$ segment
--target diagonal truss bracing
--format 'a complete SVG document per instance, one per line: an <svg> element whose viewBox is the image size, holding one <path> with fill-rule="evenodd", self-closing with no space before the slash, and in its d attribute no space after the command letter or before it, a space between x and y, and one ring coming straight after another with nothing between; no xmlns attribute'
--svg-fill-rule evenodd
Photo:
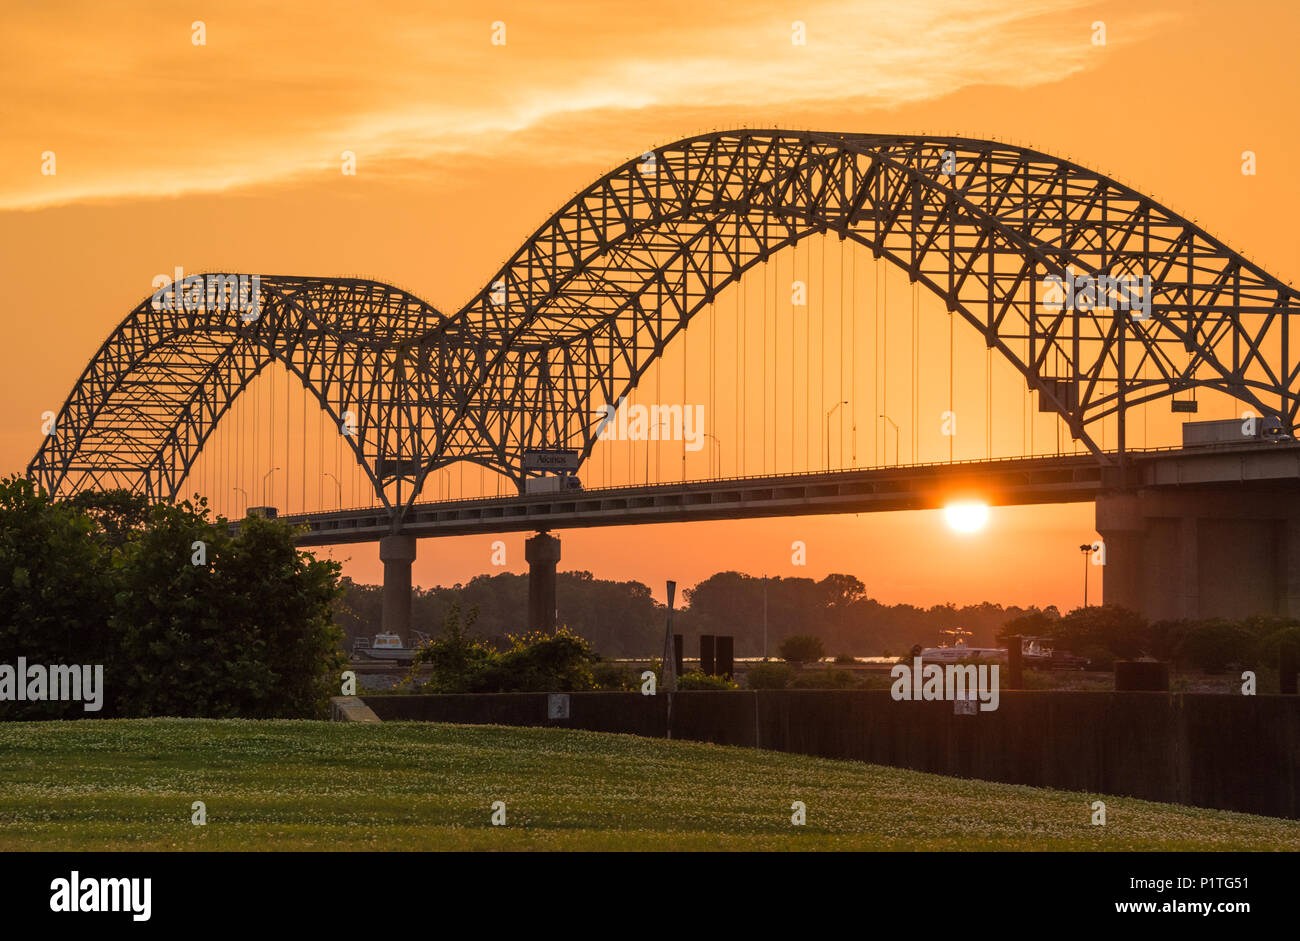
<svg viewBox="0 0 1300 941"><path fill-rule="evenodd" d="M707 134L665 146L609 172L556 212L458 313L449 317L388 284L346 279L262 276L260 316L247 324L236 313L158 312L148 300L134 311L95 354L28 471L53 494L122 485L160 499L173 497L213 429L248 382L273 360L297 374L335 421L356 417L350 447L384 503L395 511L415 500L431 470L459 460L476 461L522 481L525 448L570 447L589 455L604 406L626 394L690 320L747 271L807 236L829 234L865 245L938 295L1010 362L1087 447L1102 454L1090 430L1104 419L1133 406L1204 385L1294 425L1300 405L1300 366L1290 348L1291 319L1300 309L1300 295L1187 220L1107 177L1040 152L989 141L951 138L747 130ZM1087 311L1043 297L1051 277L1149 278L1149 318L1103 307Z"/></svg>

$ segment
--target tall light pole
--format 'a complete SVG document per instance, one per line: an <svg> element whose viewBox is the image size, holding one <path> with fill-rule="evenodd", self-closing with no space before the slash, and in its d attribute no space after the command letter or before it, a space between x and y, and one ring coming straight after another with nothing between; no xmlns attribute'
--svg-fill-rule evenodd
<svg viewBox="0 0 1300 941"><path fill-rule="evenodd" d="M342 494L341 484L334 474L327 472L323 472L323 476L330 478L336 484L337 492L337 503L336 508L341 510Z"/></svg>
<svg viewBox="0 0 1300 941"><path fill-rule="evenodd" d="M717 476L721 478L721 441L714 433L703 432L704 436L711 439L714 443L716 449L717 463Z"/></svg>
<svg viewBox="0 0 1300 941"><path fill-rule="evenodd" d="M233 490L243 494L245 502L245 511L246 513L250 502L247 492L241 487L234 487Z"/></svg>
<svg viewBox="0 0 1300 941"><path fill-rule="evenodd" d="M267 499L266 489L267 481L273 473L282 469L277 466L268 471L264 476L263 481L263 505L269 506L270 504Z"/></svg>
<svg viewBox="0 0 1300 941"><path fill-rule="evenodd" d="M647 438L646 443L645 481L648 487L649 482L650 446L651 439ZM661 416L656 426L656 433L653 440L657 441L662 440L659 434L664 424L665 418Z"/></svg>
<svg viewBox="0 0 1300 941"><path fill-rule="evenodd" d="M826 470L829 472L831 468L830 453L830 420L833 414L840 406L848 404L848 400L844 400L835 403L828 411L826 417Z"/></svg>
<svg viewBox="0 0 1300 941"><path fill-rule="evenodd" d="M1083 605L1086 609L1088 605L1088 569L1089 555L1093 550L1092 544L1083 544L1078 547L1082 553L1084 558L1084 586Z"/></svg>
<svg viewBox="0 0 1300 941"><path fill-rule="evenodd" d="M881 414L879 417L893 426L895 433L895 464L896 466L900 463L899 452L899 426L887 415Z"/></svg>

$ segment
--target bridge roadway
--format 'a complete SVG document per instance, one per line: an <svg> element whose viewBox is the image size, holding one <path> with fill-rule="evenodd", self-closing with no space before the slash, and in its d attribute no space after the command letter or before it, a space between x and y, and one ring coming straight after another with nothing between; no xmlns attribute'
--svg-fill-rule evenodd
<svg viewBox="0 0 1300 941"><path fill-rule="evenodd" d="M625 486L550 494L529 494L413 504L397 528L387 508L365 508L282 516L283 521L301 527L299 545L316 546L378 541L396 532L415 538L673 522L930 509L961 499L979 500L993 506L1088 502L1106 491L1234 485L1238 490L1293 488L1300 483L1300 445L1292 443L1127 452L1127 468L1102 462L1090 454L931 464Z"/></svg>

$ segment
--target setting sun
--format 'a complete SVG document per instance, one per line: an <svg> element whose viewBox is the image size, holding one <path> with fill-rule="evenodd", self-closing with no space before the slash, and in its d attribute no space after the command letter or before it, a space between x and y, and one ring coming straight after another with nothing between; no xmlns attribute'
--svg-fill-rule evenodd
<svg viewBox="0 0 1300 941"><path fill-rule="evenodd" d="M944 511L947 522L954 530L965 533L977 531L985 525L988 517L988 506L982 503L974 502L963 502L948 505Z"/></svg>

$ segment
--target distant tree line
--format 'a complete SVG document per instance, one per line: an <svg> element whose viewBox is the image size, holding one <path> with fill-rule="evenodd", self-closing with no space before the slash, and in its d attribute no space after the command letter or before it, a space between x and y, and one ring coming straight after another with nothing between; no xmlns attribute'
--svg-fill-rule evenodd
<svg viewBox="0 0 1300 941"><path fill-rule="evenodd" d="M901 655L917 643L930 647L942 641L940 631L957 627L971 631L970 644L991 646L999 629L1010 620L1039 610L987 603L962 606L948 604L922 608L906 604L888 605L867 597L865 584L852 575L832 574L818 581L810 578L762 578L734 572L720 572L684 591L683 608L675 614L674 631L685 636L687 656L696 656L700 634L733 635L736 657L761 656L764 652L764 607L766 611L767 655L777 658L783 640L803 634L819 638L828 653L864 656ZM587 641L603 657L652 657L662 654L666 609L652 598L650 587L640 582L596 579L587 571L559 573L557 584L557 622ZM466 612L477 608L475 634L503 649L510 645L506 637L526 630L527 575L506 573L478 576L463 584L415 591L412 622L416 628L436 637L454 604ZM344 579L338 617L350 645L355 637L372 635L380 630L381 588Z"/></svg>
<svg viewBox="0 0 1300 941"><path fill-rule="evenodd" d="M997 636L1001 639L1014 634L1046 637L1055 645L1090 659L1095 667L1109 668L1115 659L1128 659L1145 656L1169 662L1177 669L1194 668L1210 674L1221 674L1232 668L1276 670L1281 646L1285 643L1300 644L1300 628L1295 620L1261 615L1243 619L1160 620L1153 622L1119 606L1107 605L1076 609L1061 617L1054 612L1032 611L1009 620Z"/></svg>

